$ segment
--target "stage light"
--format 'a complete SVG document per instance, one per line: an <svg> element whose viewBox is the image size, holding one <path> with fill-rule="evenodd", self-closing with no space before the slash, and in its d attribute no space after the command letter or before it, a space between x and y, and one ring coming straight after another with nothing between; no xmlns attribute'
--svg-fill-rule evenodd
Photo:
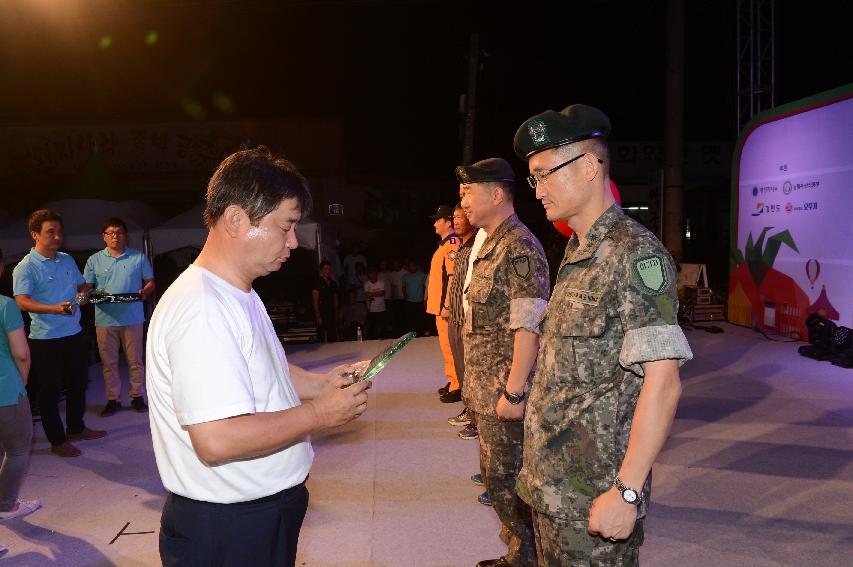
<svg viewBox="0 0 853 567"><path fill-rule="evenodd" d="M225 114L232 114L236 111L236 107L230 97L221 91L212 92L211 98L213 103L219 110Z"/></svg>
<svg viewBox="0 0 853 567"><path fill-rule="evenodd" d="M839 326L832 337L832 342L831 346L832 354L831 363L835 365L847 368L853 368L853 331L847 327Z"/></svg>
<svg viewBox="0 0 853 567"><path fill-rule="evenodd" d="M112 43L112 36L108 35L104 35L99 39L98 43L98 47L102 49L106 49L110 47Z"/></svg>
<svg viewBox="0 0 853 567"><path fill-rule="evenodd" d="M827 360L831 358L832 353L831 349L833 337L836 331L837 327L832 321L813 312L806 320L805 324L808 334L809 345L800 347L798 351L800 355L819 360Z"/></svg>
<svg viewBox="0 0 853 567"><path fill-rule="evenodd" d="M181 101L181 105L184 111L192 118L197 120L201 120L205 118L205 112L203 106L195 100L189 97L184 97Z"/></svg>
<svg viewBox="0 0 853 567"><path fill-rule="evenodd" d="M144 41L146 45L151 46L157 43L159 38L158 32L154 30L148 32L145 36Z"/></svg>

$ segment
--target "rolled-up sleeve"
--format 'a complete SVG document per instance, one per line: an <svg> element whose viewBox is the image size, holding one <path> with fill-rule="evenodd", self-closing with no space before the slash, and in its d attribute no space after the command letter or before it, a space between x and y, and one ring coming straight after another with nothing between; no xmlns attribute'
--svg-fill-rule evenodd
<svg viewBox="0 0 853 567"><path fill-rule="evenodd" d="M537 334L541 334L540 325L544 311L547 306L547 300L539 298L518 298L510 301L510 309L509 328L512 330L524 329Z"/></svg>
<svg viewBox="0 0 853 567"><path fill-rule="evenodd" d="M678 361L679 366L692 359L693 355L685 335L679 325L660 325L628 330L625 334L619 357L620 366L642 377L644 374L641 363L669 359L674 359Z"/></svg>

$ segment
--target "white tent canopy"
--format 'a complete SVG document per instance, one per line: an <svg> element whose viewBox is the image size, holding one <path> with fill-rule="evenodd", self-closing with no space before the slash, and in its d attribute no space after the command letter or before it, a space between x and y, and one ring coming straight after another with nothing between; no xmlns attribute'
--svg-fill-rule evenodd
<svg viewBox="0 0 853 567"><path fill-rule="evenodd" d="M201 248L205 242L208 235L208 229L204 226L203 217L204 204L201 203L150 230L150 236L154 255L159 254L189 246ZM320 227L318 223L305 217L297 226L296 232L299 247L310 250L317 250L317 243Z"/></svg>
<svg viewBox="0 0 853 567"><path fill-rule="evenodd" d="M163 218L146 204L139 201L118 202L95 199L68 199L46 203L40 207L56 211L62 215L64 238L62 250L71 251L83 251L103 248L105 245L102 233L102 222L111 217L118 217L124 220L128 228L130 246L139 249L143 249L143 236L144 230L159 223ZM13 222L0 230L0 245L7 259L20 259L29 252L34 243L28 230L28 217Z"/></svg>

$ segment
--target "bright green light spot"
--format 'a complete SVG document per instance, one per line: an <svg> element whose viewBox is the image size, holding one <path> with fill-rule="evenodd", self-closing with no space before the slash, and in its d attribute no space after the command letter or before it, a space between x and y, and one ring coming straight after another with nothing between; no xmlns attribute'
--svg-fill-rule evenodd
<svg viewBox="0 0 853 567"><path fill-rule="evenodd" d="M226 114L232 114L237 110L232 100L224 93L220 91L215 91L211 96L214 106L222 112Z"/></svg>
<svg viewBox="0 0 853 567"><path fill-rule="evenodd" d="M159 35L157 31L152 30L147 33L144 40L146 44L150 46L156 44L159 38Z"/></svg>
<svg viewBox="0 0 853 567"><path fill-rule="evenodd" d="M101 37L98 43L98 46L102 49L106 49L110 47L113 41L111 36L110 35L106 35Z"/></svg>
<svg viewBox="0 0 853 567"><path fill-rule="evenodd" d="M192 119L201 120L205 118L205 111L199 102L189 97L184 97L181 101L181 105L185 113L189 115Z"/></svg>

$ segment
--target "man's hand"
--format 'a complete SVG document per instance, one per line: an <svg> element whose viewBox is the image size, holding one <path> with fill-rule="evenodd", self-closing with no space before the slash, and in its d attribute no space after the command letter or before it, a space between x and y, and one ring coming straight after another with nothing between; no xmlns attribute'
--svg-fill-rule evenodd
<svg viewBox="0 0 853 567"><path fill-rule="evenodd" d="M361 416L367 408L367 401L368 397L366 391L371 385L367 382L359 382L348 387L342 387L350 383L350 379L339 375L336 379L330 380L317 397L306 404L313 408L320 428L336 427L347 423Z"/></svg>
<svg viewBox="0 0 853 567"><path fill-rule="evenodd" d="M614 540L623 540L628 538L633 531L638 512L637 506L625 502L618 490L613 486L606 492L602 494L593 501L590 512L588 526L588 532L592 535L597 535L603 538Z"/></svg>
<svg viewBox="0 0 853 567"><path fill-rule="evenodd" d="M53 313L60 315L73 315L78 306L75 303L70 301L65 301L53 306Z"/></svg>
<svg viewBox="0 0 853 567"><path fill-rule="evenodd" d="M369 360L363 360L355 363L339 365L335 367L325 375L325 380L327 383L332 381L336 378L342 376L347 376L349 379L354 374L360 374L364 372L370 362Z"/></svg>
<svg viewBox="0 0 853 567"><path fill-rule="evenodd" d="M449 319L449 310L446 308L442 308L440 312L440 316L441 318L446 320Z"/></svg>
<svg viewBox="0 0 853 567"><path fill-rule="evenodd" d="M521 403L514 405L509 403L503 395L501 395L496 407L496 411L498 418L504 421L522 421L525 413L526 401L522 401Z"/></svg>

